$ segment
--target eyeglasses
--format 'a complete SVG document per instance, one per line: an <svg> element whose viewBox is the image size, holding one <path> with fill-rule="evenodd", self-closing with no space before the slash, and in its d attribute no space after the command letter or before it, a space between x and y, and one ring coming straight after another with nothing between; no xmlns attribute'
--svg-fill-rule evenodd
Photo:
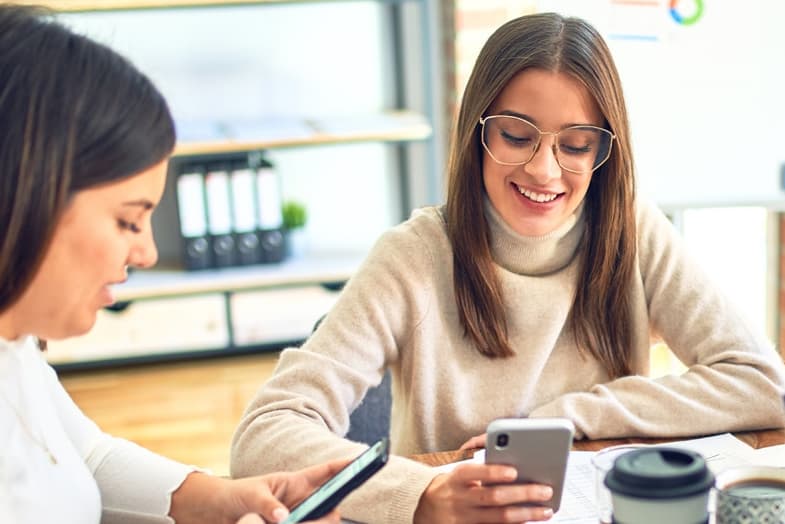
<svg viewBox="0 0 785 524"><path fill-rule="evenodd" d="M564 170L575 173L590 174L606 162L610 155L615 135L606 129L589 125L579 125L567 127L557 132L547 132L539 130L534 124L522 118L508 115L493 115L480 119L482 144L493 160L502 165L522 165L530 162L539 149L543 135L554 135L554 141L551 148L559 166Z"/></svg>

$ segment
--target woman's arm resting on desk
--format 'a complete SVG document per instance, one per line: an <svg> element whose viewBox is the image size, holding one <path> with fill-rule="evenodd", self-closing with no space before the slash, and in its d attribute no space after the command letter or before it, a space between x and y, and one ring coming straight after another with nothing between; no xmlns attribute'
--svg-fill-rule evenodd
<svg viewBox="0 0 785 524"><path fill-rule="evenodd" d="M603 438L639 436L676 437L779 427L785 426L785 414L781 398L785 384L785 369L782 360L762 333L758 333L710 278L690 257L671 224L660 211L651 206L641 205L639 211L639 276L632 282L631 293L635 310L636 325L646 325L660 335L675 354L688 368L686 373L654 379L647 378L649 353L639 355L638 368L630 375L593 387L587 391L567 393L541 405L527 415L533 417L566 416L575 422L578 437Z"/></svg>
<svg viewBox="0 0 785 524"><path fill-rule="evenodd" d="M350 279L337 302L325 319L301 348L290 348L281 353L275 373L257 393L243 416L233 439L231 472L236 477L281 470L292 470L336 457L357 457L367 446L342 438L348 429L351 412L362 400L368 388L380 382L388 362L397 361L399 349L411 335L412 327L420 323L430 299L412 279L428 272L420 266L430 266L431 261L426 245L410 226L401 226L395 230L384 234L359 270ZM423 492L437 474L432 468L392 454L388 464L341 503L341 512L348 519L365 522L396 524L411 523L416 506Z"/></svg>

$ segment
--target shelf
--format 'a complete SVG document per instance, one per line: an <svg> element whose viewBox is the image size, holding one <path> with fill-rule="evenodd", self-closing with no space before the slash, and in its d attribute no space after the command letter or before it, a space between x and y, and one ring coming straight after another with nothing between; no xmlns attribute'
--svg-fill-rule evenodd
<svg viewBox="0 0 785 524"><path fill-rule="evenodd" d="M17 0L16 3L38 5L42 5L57 11L70 12L158 9L208 7L218 7L273 4L291 4L314 3L322 1L337 1L335 0L39 0ZM407 0L385 0L389 2L399 2Z"/></svg>
<svg viewBox="0 0 785 524"><path fill-rule="evenodd" d="M122 10L158 9L193 7L221 7L237 5L299 3L317 0L227 0L223 1L217 0L43 0L39 1L31 0L18 0L17 3L23 3L39 5L43 5L55 10L65 12L101 11Z"/></svg>
<svg viewBox="0 0 785 524"><path fill-rule="evenodd" d="M374 141L397 142L423 140L431 135L432 130L424 116L410 111L401 110L369 115L352 115L331 118L305 119L279 117L239 122L178 122L178 141L174 154L182 156L188 155L222 153L275 148Z"/></svg>
<svg viewBox="0 0 785 524"><path fill-rule="evenodd" d="M176 63L174 81L159 83L187 89L225 71L257 71L249 67L284 48L292 51L284 69L262 62L263 72L280 72L270 90L276 100L257 100L189 110L187 104L203 104L204 99L187 91L177 114L191 119L177 118L176 161L187 164L192 160L208 164L224 153L239 158L251 151L337 146L334 151L302 151L303 157L353 155L352 144L367 143L368 160L379 166L386 185L388 170L398 175L391 199L400 202L401 218L407 217L411 209L426 204L434 182L419 173L441 174L434 151L440 123L431 113L438 104L439 68L434 65L433 4L424 0L372 0L376 5L354 9L353 0L16 0L60 11L64 20L102 27L118 18L130 22L130 41L149 40L146 16L136 16L141 10L157 10L148 23L172 24L185 29L181 15L211 24L215 15L230 17L213 29L226 33L226 47L221 34L210 35L206 60ZM275 264L188 271L178 266L181 244L177 222L176 194L169 190L158 216L166 237L165 259L173 265L133 271L126 282L112 287L118 303L116 308L104 308L90 333L57 343L60 369L151 362L280 349L308 338L316 321L329 311L341 295L337 290L359 270L367 254L362 239L347 243L325 240L325 250ZM349 63L361 65L373 78L361 91L347 91L339 81L320 84L321 79ZM260 45L249 41L237 57L232 54L234 43L233 16L272 36ZM359 19L366 31L326 49L313 50L313 42L332 38L335 18L345 23L338 29L352 31ZM298 101L315 85L334 109L305 109ZM136 57L141 65L151 53L154 72L160 43L152 40ZM287 151L279 156L283 167L291 159L292 166L301 151ZM327 3L344 4L333 17L320 8ZM245 82L241 97L261 97ZM290 28L285 39L275 37L277 30ZM345 170L340 160L333 171L343 176ZM172 35L164 24L163 46ZM414 111L403 108L402 100L412 101ZM341 199L322 194L335 202L340 212ZM365 170L360 167L352 176L365 176ZM265 6L275 6L268 19ZM200 34L205 25L191 29ZM93 11L96 15L69 14ZM363 38L370 44L366 54Z"/></svg>
<svg viewBox="0 0 785 524"><path fill-rule="evenodd" d="M129 277L128 281L114 288L118 301L232 291L238 291L283 286L345 282L355 272L366 255L357 253L355 254L316 254L275 264L193 271L173 270L143 270L132 273Z"/></svg>

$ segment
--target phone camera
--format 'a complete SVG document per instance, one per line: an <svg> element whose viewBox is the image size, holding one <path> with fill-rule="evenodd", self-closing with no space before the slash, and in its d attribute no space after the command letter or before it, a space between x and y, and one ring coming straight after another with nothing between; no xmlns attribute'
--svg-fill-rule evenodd
<svg viewBox="0 0 785 524"><path fill-rule="evenodd" d="M506 447L507 446L509 442L509 438L508 434L504 433L500 433L502 434L497 435L496 442L497 447L502 448Z"/></svg>

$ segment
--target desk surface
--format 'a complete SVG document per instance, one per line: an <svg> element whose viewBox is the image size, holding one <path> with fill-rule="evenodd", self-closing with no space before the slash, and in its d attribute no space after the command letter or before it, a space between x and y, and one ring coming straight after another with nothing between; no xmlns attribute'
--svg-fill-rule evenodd
<svg viewBox="0 0 785 524"><path fill-rule="evenodd" d="M635 438L591 440L579 440L574 442L573 449L581 451L596 451L608 447L622 444L639 443L647 443L651 444L672 442L673 441L695 438L698 436L690 437L685 437L673 439ZM756 449L785 443L785 429L766 430L734 433L736 437ZM458 450L414 455L410 458L432 466L443 465L472 457L476 449L469 450Z"/></svg>

